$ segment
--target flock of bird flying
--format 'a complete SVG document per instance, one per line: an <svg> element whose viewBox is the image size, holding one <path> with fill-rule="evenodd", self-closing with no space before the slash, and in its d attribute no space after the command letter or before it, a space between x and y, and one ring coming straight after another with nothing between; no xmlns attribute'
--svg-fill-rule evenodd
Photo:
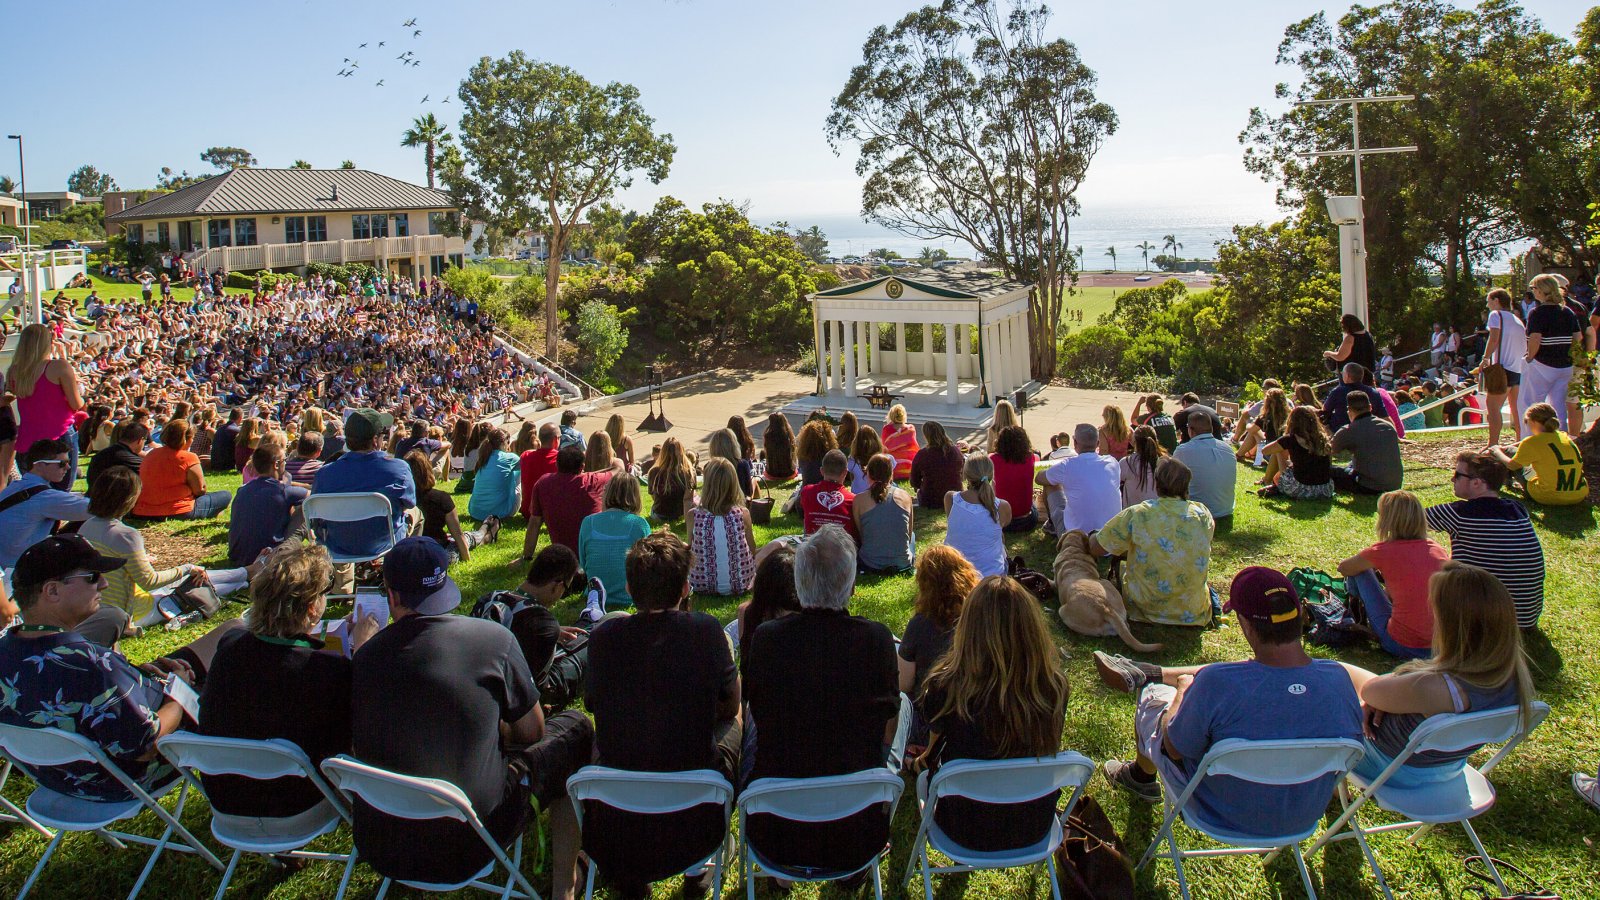
<svg viewBox="0 0 1600 900"><path fill-rule="evenodd" d="M348 78L353 77L361 66L359 59L348 57L343 57L343 65L337 73L337 77ZM413 50L407 50L394 58L404 68L421 67L421 59L417 57ZM422 29L417 27L418 19L414 17L400 24L402 29L410 30L412 40L419 39L423 33ZM374 42L368 41L359 44L357 50L367 49ZM387 47L388 41L379 40L374 49ZM385 87L385 78L379 78L374 87ZM430 102L431 95L425 95L420 102L424 104ZM446 97L441 103L446 104L451 103L450 98Z"/></svg>

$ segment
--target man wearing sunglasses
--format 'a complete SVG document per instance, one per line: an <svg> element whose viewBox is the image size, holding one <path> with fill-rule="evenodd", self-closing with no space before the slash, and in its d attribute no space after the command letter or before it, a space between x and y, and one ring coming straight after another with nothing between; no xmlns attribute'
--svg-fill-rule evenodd
<svg viewBox="0 0 1600 900"><path fill-rule="evenodd" d="M69 467L70 450L62 440L38 440L31 445L20 460L25 474L0 492L0 565L9 573L17 564L24 551L46 538L59 521L83 521L89 518L89 502L86 496L56 489L51 485L63 478Z"/></svg>
<svg viewBox="0 0 1600 900"><path fill-rule="evenodd" d="M1518 626L1524 629L1536 627L1543 609L1546 568L1541 544L1524 505L1500 494L1508 476L1507 467L1489 451L1464 451L1457 456L1452 479L1453 492L1457 500L1429 507L1424 511L1430 529L1447 533L1451 539L1451 559L1487 570L1503 583L1515 603Z"/></svg>

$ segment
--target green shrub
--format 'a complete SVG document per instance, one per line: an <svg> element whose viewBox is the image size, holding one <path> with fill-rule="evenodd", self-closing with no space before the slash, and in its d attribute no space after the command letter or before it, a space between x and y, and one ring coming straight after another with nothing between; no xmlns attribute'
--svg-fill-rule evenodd
<svg viewBox="0 0 1600 900"><path fill-rule="evenodd" d="M602 300L587 300L578 309L575 343L588 358L588 370L596 380L605 379L629 343L630 335L623 322L632 315L632 310L620 311Z"/></svg>
<svg viewBox="0 0 1600 900"><path fill-rule="evenodd" d="M1094 325L1070 335L1062 340L1058 354L1058 373L1064 377L1073 378L1080 371L1116 372L1121 368L1124 356L1132 341L1126 330L1117 325Z"/></svg>
<svg viewBox="0 0 1600 900"><path fill-rule="evenodd" d="M796 373L808 376L816 376L818 369L818 362L814 345L807 344L801 346L799 356L792 369Z"/></svg>

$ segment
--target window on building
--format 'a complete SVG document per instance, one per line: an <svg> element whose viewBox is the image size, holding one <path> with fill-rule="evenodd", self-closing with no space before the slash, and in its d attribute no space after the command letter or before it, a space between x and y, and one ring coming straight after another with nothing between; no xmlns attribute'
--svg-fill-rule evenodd
<svg viewBox="0 0 1600 900"><path fill-rule="evenodd" d="M398 213L393 215L393 234L397 237L404 237L409 236L409 217L408 213Z"/></svg>
<svg viewBox="0 0 1600 900"><path fill-rule="evenodd" d="M430 274L433 276L439 276L446 270L446 261L444 255L434 255L430 257Z"/></svg>
<svg viewBox="0 0 1600 900"><path fill-rule="evenodd" d="M234 220L235 246L253 246L257 244L256 223L255 218L242 218Z"/></svg>
<svg viewBox="0 0 1600 900"><path fill-rule="evenodd" d="M445 213L437 212L430 212L427 214L428 230L428 234L432 235L442 233L441 229L444 219Z"/></svg>
<svg viewBox="0 0 1600 900"><path fill-rule="evenodd" d="M232 245L232 236L231 220L221 219L217 220L209 220L207 224L208 247L223 247Z"/></svg>
<svg viewBox="0 0 1600 900"><path fill-rule="evenodd" d="M389 236L389 220L387 214L375 214L370 217L371 236L375 238L383 238Z"/></svg>
<svg viewBox="0 0 1600 900"><path fill-rule="evenodd" d="M352 226L352 237L356 239L366 239L371 237L370 218L367 214L353 214L351 218Z"/></svg>
<svg viewBox="0 0 1600 900"><path fill-rule="evenodd" d="M127 226L127 241L130 243L143 243L144 239L144 234L143 225L138 223Z"/></svg>
<svg viewBox="0 0 1600 900"><path fill-rule="evenodd" d="M306 221L306 240L313 242L324 242L328 240L326 220L326 216L307 216Z"/></svg>
<svg viewBox="0 0 1600 900"><path fill-rule="evenodd" d="M306 241L305 216L291 216L284 219L284 243L302 243Z"/></svg>
<svg viewBox="0 0 1600 900"><path fill-rule="evenodd" d="M170 247L170 238L169 223L165 222L159 222L156 226L157 244L164 247Z"/></svg>

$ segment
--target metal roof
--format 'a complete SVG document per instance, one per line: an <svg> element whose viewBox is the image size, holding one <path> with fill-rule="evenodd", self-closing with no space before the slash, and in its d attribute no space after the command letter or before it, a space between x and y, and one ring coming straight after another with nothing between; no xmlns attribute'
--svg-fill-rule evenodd
<svg viewBox="0 0 1600 900"><path fill-rule="evenodd" d="M221 216L241 214L454 208L446 192L420 186L361 169L280 169L238 168L107 216L110 221L189 216Z"/></svg>

